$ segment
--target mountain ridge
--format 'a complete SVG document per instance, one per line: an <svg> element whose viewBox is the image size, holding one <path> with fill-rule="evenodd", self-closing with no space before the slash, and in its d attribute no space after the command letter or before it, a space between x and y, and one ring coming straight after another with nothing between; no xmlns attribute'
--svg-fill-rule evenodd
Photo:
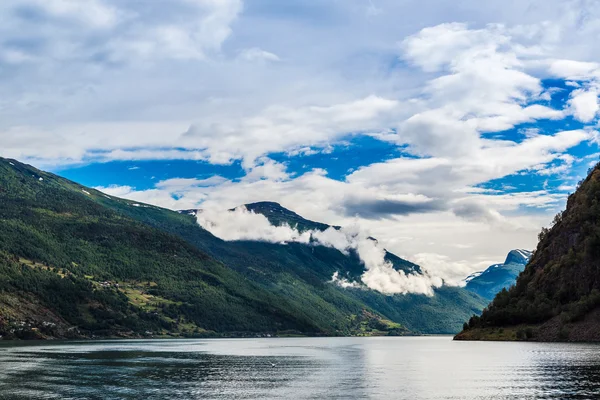
<svg viewBox="0 0 600 400"><path fill-rule="evenodd" d="M281 226L285 225L300 232L313 231L313 230L322 231L332 228L337 230L341 229L341 226L327 224L313 221L306 219L295 212L284 207L280 203L269 201L262 201L254 203L244 204L240 206L253 213L263 215L274 226ZM390 262L396 270L401 270L408 274L421 274L422 270L418 265L402 258L386 250L385 260ZM187 210L180 210L177 212L195 217L204 210L200 209L189 209ZM373 241L377 242L377 238L369 237ZM236 208L228 210L233 212Z"/></svg>

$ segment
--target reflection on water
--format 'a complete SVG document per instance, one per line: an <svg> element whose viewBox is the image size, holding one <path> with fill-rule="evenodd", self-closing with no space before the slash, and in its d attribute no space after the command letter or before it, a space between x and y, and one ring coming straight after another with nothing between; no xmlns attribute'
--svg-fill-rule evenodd
<svg viewBox="0 0 600 400"><path fill-rule="evenodd" d="M269 399L282 398L305 399L524 399L600 398L600 345L586 344L490 343L452 342L450 337L422 337L418 338L325 338L214 340L68 342L64 343L0 343L0 399Z"/></svg>

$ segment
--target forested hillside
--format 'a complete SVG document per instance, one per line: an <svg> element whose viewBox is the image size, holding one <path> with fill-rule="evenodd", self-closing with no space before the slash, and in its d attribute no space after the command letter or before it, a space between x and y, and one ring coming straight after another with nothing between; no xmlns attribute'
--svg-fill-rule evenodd
<svg viewBox="0 0 600 400"><path fill-rule="evenodd" d="M540 241L531 260L519 277L515 286L498 294L489 307L481 316L472 318L457 339L490 340L499 339L514 340L567 341L600 341L600 166L595 166L576 191L568 198L566 210L555 217L552 229L543 229L539 236Z"/></svg>
<svg viewBox="0 0 600 400"><path fill-rule="evenodd" d="M15 329L14 323L31 325L44 333L60 336L82 332L105 335L169 331L184 334L202 334L208 332L270 332L290 330L311 333L318 333L339 328L333 324L321 326L285 299L260 289L249 281L177 236L162 231L102 205L98 198L133 208L151 208L123 200L112 199L100 193L12 161L1 161L0 166L0 263L1 313L5 335ZM35 313L51 315L51 320L44 320ZM342 322L339 329L349 327Z"/></svg>

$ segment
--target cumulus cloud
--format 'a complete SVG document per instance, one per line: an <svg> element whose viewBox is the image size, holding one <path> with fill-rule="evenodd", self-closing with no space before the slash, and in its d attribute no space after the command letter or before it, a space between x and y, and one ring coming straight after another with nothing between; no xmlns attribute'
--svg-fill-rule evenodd
<svg viewBox="0 0 600 400"><path fill-rule="evenodd" d="M424 29L404 39L401 45L405 59L426 71L441 73L426 83L421 100L417 103L424 108L399 124L397 135L389 135L385 138L408 146L413 153L423 156L468 156L491 144L480 136L484 132L497 132L510 129L518 124L543 119L560 119L565 116L562 111L538 104L527 104L541 96L543 92L540 80L525 70L526 65L522 57L539 57L538 49L525 47L515 42L509 29L501 25L490 25L482 29L470 29L466 24L450 23Z"/></svg>
<svg viewBox="0 0 600 400"><path fill-rule="evenodd" d="M331 227L324 231L314 230L300 232L286 224L278 226L273 226L265 216L248 211L245 207L241 206L229 211L202 210L197 215L198 223L217 237L227 241L244 240L264 241L272 243L288 243L292 242L330 247L334 248L346 254L353 249L364 265L366 269L360 280L371 289L387 294L421 294L432 296L434 288L439 287L443 284L443 279L425 274L407 274L402 271L396 271L390 262L385 259L386 251L380 244L356 226L338 229ZM356 285L340 278L337 271L332 278L333 282L343 287L350 287Z"/></svg>
<svg viewBox="0 0 600 400"><path fill-rule="evenodd" d="M273 226L265 216L248 211L243 206L237 208L232 211L224 211L218 212L206 210L202 210L198 212L197 217L198 223L217 237L227 241L254 240L285 244L291 242L296 242L308 244L310 242L311 232L305 232L301 233L297 230L292 228L288 225Z"/></svg>
<svg viewBox="0 0 600 400"><path fill-rule="evenodd" d="M311 106L300 108L292 108L280 106L272 106L255 116L232 122L206 123L195 123L181 138L181 142L205 149L211 161L217 163L240 159L244 160L244 165L249 167L268 153L291 151L309 146L320 148L325 148L332 142L347 136L349 132L374 131L385 129L386 125L381 122L388 120L392 112L399 107L399 102L377 96L369 96L365 98L329 106Z"/></svg>
<svg viewBox="0 0 600 400"><path fill-rule="evenodd" d="M23 36L22 30L28 31L27 40L31 43L45 43L49 45L24 46L18 48L32 59L49 63L75 60L105 63L137 62L138 58L149 59L161 58L188 59L204 59L207 52L217 50L231 33L230 25L242 10L242 0L177 0L170 3L170 7L164 10L160 19L153 19L151 15L152 8L142 10L134 8L127 2L104 0L26 0L20 1L8 0L0 8L4 21L10 21L2 30L5 37L17 40L18 36Z"/></svg>
<svg viewBox="0 0 600 400"><path fill-rule="evenodd" d="M571 97L568 103L575 118L582 122L591 122L596 116L600 107L598 103L598 92L595 90L583 90L579 89L571 92Z"/></svg>
<svg viewBox="0 0 600 400"><path fill-rule="evenodd" d="M554 75L562 78L579 80L582 79L586 79L590 76L596 74L600 67L599 63L593 62L586 62L571 60L560 59L551 62L550 67L550 72Z"/></svg>

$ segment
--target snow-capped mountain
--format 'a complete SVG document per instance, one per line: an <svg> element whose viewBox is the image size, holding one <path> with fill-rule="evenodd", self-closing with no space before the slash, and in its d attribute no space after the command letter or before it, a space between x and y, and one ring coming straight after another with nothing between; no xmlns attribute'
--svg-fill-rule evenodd
<svg viewBox="0 0 600 400"><path fill-rule="evenodd" d="M478 294L487 299L491 300L500 291L504 288L508 288L515 283L517 277L524 269L532 255L532 252L524 249L516 249L509 252L504 263L492 265L484 271L473 273L465 279L466 289Z"/></svg>

